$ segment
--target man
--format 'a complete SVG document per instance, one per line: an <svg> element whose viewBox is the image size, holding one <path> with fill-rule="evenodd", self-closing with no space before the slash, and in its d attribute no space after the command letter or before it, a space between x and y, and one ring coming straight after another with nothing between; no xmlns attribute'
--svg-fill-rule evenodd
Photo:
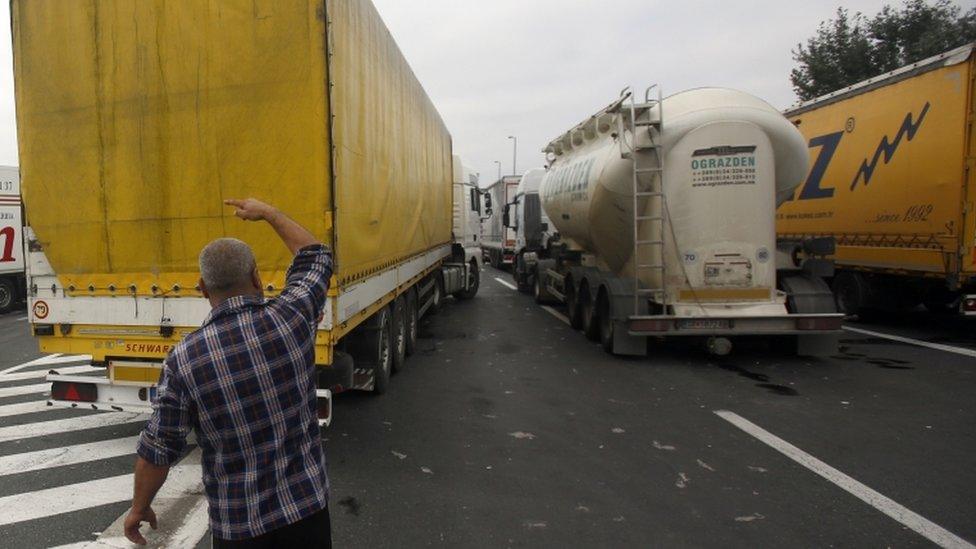
<svg viewBox="0 0 976 549"><path fill-rule="evenodd" d="M177 345L165 362L153 414L138 443L133 504L125 522L125 536L134 543L146 544L139 530L142 521L157 526L151 502L165 480L171 464L181 457L191 428L195 429L202 454L203 479L209 504L214 547L332 547L326 469L317 418L314 341L332 270L331 253L308 231L271 206L253 199L225 201L242 220L267 221L295 256L287 276L286 286L279 297L265 301L254 255L248 246L237 239L218 239L206 246L200 254L200 289L213 308L203 325Z"/></svg>

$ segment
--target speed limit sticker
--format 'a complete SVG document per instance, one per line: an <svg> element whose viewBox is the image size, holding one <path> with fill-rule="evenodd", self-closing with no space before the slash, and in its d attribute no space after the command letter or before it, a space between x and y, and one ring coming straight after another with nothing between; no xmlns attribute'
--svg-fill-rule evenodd
<svg viewBox="0 0 976 549"><path fill-rule="evenodd" d="M32 310L35 318L42 320L48 317L49 312L49 308L46 302L38 300L34 304Z"/></svg>

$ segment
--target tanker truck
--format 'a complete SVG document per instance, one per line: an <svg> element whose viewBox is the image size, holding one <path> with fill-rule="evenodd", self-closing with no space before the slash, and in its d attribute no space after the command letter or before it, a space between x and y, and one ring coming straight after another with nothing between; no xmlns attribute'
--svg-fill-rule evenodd
<svg viewBox="0 0 976 549"><path fill-rule="evenodd" d="M207 3L56 3L16 0L11 4L18 136L23 195L26 203L30 322L42 352L92 355L93 365L104 367L104 377L52 376L51 402L88 408L148 411L167 352L206 319L211 308L198 287L197 254L207 242L222 236L237 237L253 246L268 297L281 293L292 256L265 224L242 224L220 198L253 196L275 204L331 247L336 265L318 328L315 350L320 419L331 418L331 392L351 389L383 393L408 354L417 348L417 319L438 308L447 294L470 297L479 255L452 234L452 141L448 130L369 0L308 0L275 3L223 0L218 11Z"/></svg>
<svg viewBox="0 0 976 549"><path fill-rule="evenodd" d="M729 353L733 336L780 336L804 356L833 353L842 321L824 277L830 276L832 264L826 258L833 250L829 239L776 242L774 222L776 205L789 198L807 173L806 142L789 121L767 103L742 92L717 88L694 89L663 99L653 86L639 103L630 92L553 141L544 149L548 168L538 195L556 233L548 249L523 255L537 302L563 302L571 325L615 355L646 355L649 336L699 336L713 354Z"/></svg>

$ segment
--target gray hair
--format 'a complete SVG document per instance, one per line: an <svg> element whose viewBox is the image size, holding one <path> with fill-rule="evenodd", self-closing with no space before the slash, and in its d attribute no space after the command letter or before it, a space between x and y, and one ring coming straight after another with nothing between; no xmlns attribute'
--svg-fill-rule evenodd
<svg viewBox="0 0 976 549"><path fill-rule="evenodd" d="M247 244L240 240L233 238L219 238L208 244L201 252L199 256L199 264L201 277L208 290L212 292L223 293L243 286L249 281L251 274L256 267L256 261L252 250Z"/></svg>

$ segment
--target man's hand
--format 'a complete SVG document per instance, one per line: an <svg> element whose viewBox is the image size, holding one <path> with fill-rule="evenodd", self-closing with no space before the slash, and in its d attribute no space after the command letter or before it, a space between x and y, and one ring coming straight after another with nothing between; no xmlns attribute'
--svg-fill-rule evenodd
<svg viewBox="0 0 976 549"><path fill-rule="evenodd" d="M134 507L132 507L124 522L124 532L127 539L133 543L140 545L146 545L147 542L140 532L140 526L142 522L148 522L153 530L157 529L157 521L156 516L151 507L147 507L139 511Z"/></svg>
<svg viewBox="0 0 976 549"><path fill-rule="evenodd" d="M265 220L270 222L276 211L276 209L269 205L253 198L247 199L230 199L224 200L224 204L237 208L234 214L244 220L255 221Z"/></svg>
<svg viewBox="0 0 976 549"><path fill-rule="evenodd" d="M245 220L256 221L264 220L269 223L286 245L292 254L296 254L300 249L310 245L321 243L314 235L274 207L252 198L242 199L227 199L223 203L236 208L235 215Z"/></svg>

